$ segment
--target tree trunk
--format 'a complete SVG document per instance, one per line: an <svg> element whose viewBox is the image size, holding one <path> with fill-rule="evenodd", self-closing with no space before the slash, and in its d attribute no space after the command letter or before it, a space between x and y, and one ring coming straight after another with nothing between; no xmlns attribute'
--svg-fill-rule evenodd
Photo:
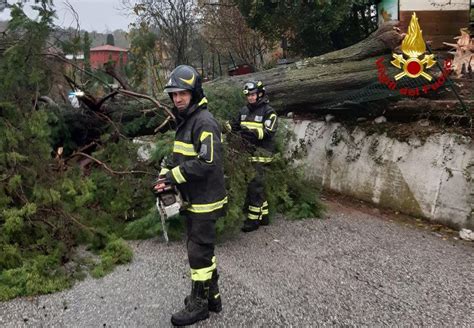
<svg viewBox="0 0 474 328"><path fill-rule="evenodd" d="M251 74L220 79L205 84L205 89L218 88L223 85L242 86L246 80L263 80L273 107L280 113L294 112L298 116L320 117L329 113L337 115L341 119L369 118L380 115L399 121L413 121L422 115L426 116L431 113L442 121L447 119L442 109L449 108L447 115L456 118L456 124L465 125L472 124L472 120L463 113L459 114L455 109L459 107L453 92L433 93L427 96L446 99L446 95L451 96L448 102L418 99L405 100L399 102L389 101L401 99L399 90L392 91L385 85L379 82L379 74L376 63L379 58L383 57L388 76L392 77L400 71L389 63L392 58L391 53L400 43L403 37L395 28L396 22L390 22L383 25L366 39L350 47L301 61L297 63ZM132 127L121 133L131 137L155 133L155 129L165 120L165 113L151 102L145 100L133 103L128 102L124 103L121 97L116 100L106 102L94 100L88 105L92 113L89 123L84 126L91 130L84 134L82 140L76 140L76 144L86 144L100 132L114 122L113 128L123 124L133 122ZM473 87L471 82L465 80L463 89L469 90ZM164 94L159 101L169 102ZM113 98L117 92L113 92L106 97ZM127 85L120 79L122 86L126 89ZM410 83L412 79L402 79ZM471 98L468 105L473 106ZM79 114L73 113L72 117ZM435 74L430 70L430 74ZM397 82L402 86L402 82Z"/></svg>
<svg viewBox="0 0 474 328"><path fill-rule="evenodd" d="M233 84L241 85L248 80L262 80L266 86L267 93L271 100L272 105L280 112L316 111L338 105L338 100L343 100L349 97L347 101L352 101L350 95L356 97L355 93L378 83L378 77L376 61L379 57L385 55L388 59L391 53L400 43L403 37L395 28L397 22L388 22L383 25L366 39L350 47L301 61L291 65L245 75L231 77L207 84L208 89L221 84ZM387 96L381 94L381 99Z"/></svg>

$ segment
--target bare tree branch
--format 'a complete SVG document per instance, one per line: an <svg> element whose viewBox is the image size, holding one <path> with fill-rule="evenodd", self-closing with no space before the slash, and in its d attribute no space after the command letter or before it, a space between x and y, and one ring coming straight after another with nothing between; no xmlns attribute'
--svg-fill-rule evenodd
<svg viewBox="0 0 474 328"><path fill-rule="evenodd" d="M81 71L95 79L100 82L105 86L107 86L111 91L112 89L107 82L103 80L99 77L92 73L82 68L71 61L58 54L54 53L43 53L39 55L46 56L48 56L56 58L68 64Z"/></svg>
<svg viewBox="0 0 474 328"><path fill-rule="evenodd" d="M100 165L105 169L112 174L116 175L137 174L141 174L154 175L156 174L145 171L134 170L128 171L118 171L111 169L108 165L92 156L82 152L75 152L70 158L78 156L82 156L87 158L95 162Z"/></svg>
<svg viewBox="0 0 474 328"><path fill-rule="evenodd" d="M160 131L165 125L166 127L166 124L168 124L170 120L170 117L168 116L161 125L156 128L155 127L154 133L156 133Z"/></svg>
<svg viewBox="0 0 474 328"><path fill-rule="evenodd" d="M176 120L176 118L172 112L171 112L167 106L163 105L155 99L147 95L142 94L134 92L127 90L119 89L118 92L128 96L142 98L147 99L154 103L158 109L159 108L160 108L164 110L172 120Z"/></svg>

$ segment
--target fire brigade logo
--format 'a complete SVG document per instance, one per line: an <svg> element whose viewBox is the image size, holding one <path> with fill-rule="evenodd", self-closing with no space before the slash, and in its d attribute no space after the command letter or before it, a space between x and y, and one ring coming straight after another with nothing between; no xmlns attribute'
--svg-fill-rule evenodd
<svg viewBox="0 0 474 328"><path fill-rule="evenodd" d="M402 71L393 77L389 76L387 67L384 64L385 58L381 57L376 61L376 65L378 73L378 79L380 83L386 85L390 90L397 91L402 95L413 97L419 96L437 90L444 85L449 75L452 71L451 59L444 59L444 66L438 75L433 76L424 71L434 66L437 62L432 54L426 54L426 46L418 20L416 13L413 13L408 29L408 32L402 42L401 49L404 54L398 54L392 53L393 60L389 63ZM405 83L404 78L408 78L415 79L420 77L427 82L415 87L410 87ZM398 82L404 86L399 88ZM415 83L419 84L420 80Z"/></svg>
<svg viewBox="0 0 474 328"><path fill-rule="evenodd" d="M406 76L414 78L421 76L430 81L432 80L432 76L425 72L423 69L432 67L436 62L433 54L425 55L426 47L418 21L416 13L413 13L409 26L408 32L404 39L403 39L401 48L403 53L409 58L405 59L403 55L396 54L392 54L394 59L390 64L404 71L395 76L395 80L398 80ZM419 57L424 54L424 56L420 61Z"/></svg>

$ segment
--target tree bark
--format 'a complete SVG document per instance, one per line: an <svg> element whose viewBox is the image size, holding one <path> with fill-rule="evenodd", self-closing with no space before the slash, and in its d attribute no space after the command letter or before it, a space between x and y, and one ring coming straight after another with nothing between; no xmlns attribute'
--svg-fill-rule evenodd
<svg viewBox="0 0 474 328"><path fill-rule="evenodd" d="M293 111L315 111L336 106L339 99L343 101L348 96L378 82L378 77L376 61L380 56L386 56L386 67L392 51L400 44L403 37L396 28L398 22L394 21L384 24L366 39L352 46L316 57L311 58L286 66L250 74L226 78L207 84L208 89L223 84L243 85L246 80L263 80L272 105L276 110L282 113Z"/></svg>

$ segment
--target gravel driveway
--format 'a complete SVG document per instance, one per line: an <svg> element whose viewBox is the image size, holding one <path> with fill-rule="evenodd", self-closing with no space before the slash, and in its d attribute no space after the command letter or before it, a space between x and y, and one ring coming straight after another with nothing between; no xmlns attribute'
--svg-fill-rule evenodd
<svg viewBox="0 0 474 328"><path fill-rule="evenodd" d="M271 225L249 234L241 234L219 245L216 251L221 277L220 285L224 308L220 314L211 313L210 319L197 325L204 327L264 327L353 326L426 326L473 327L474 320L474 244L454 239L452 235L432 232L429 227L422 227L384 218L377 210L363 211L332 201L326 218L322 220L288 221L279 218ZM190 287L187 259L183 242L172 243L167 246L157 239L131 243L135 253L133 263L119 267L103 279L88 278L66 291L46 296L17 299L0 304L0 327L170 327L170 314L181 307Z"/></svg>

